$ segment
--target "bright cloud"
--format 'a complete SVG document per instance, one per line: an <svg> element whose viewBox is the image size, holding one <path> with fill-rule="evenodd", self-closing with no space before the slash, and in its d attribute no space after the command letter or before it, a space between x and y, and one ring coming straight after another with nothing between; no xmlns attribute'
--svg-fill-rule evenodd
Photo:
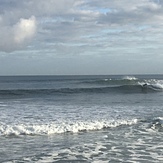
<svg viewBox="0 0 163 163"><path fill-rule="evenodd" d="M36 22L35 17L32 16L31 18L27 19L20 19L20 21L13 27L14 29L14 41L18 44L20 44L27 40L32 38L34 35L36 31Z"/></svg>
<svg viewBox="0 0 163 163"><path fill-rule="evenodd" d="M24 45L28 42L33 38L36 32L36 21L34 16L30 17L32 18L27 19L23 19L23 18L18 21L15 25L10 26L2 23L0 26L0 35L2 39L0 41L0 50L3 51L10 52L18 49L23 47L23 45Z"/></svg>

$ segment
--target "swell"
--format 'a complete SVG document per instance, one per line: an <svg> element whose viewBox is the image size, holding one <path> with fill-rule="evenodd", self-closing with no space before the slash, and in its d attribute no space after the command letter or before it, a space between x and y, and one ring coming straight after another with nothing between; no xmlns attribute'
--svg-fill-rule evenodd
<svg viewBox="0 0 163 163"><path fill-rule="evenodd" d="M162 91L162 88L157 88L151 85L150 84L147 88L143 88L143 86L139 85L123 85L119 86L103 87L83 88L70 88L52 89L22 89L4 90L0 90L0 96L1 98L6 97L16 97L20 96L22 97L26 96L43 95L56 95L71 94L88 93L108 93L106 94L112 93L110 94L117 93L142 93L147 92L145 93L151 92L155 92Z"/></svg>
<svg viewBox="0 0 163 163"><path fill-rule="evenodd" d="M125 78L116 79L112 78L99 79L93 80L89 80L83 81L83 83L90 84L105 85L135 85L139 83L137 82L143 82L143 80L138 79L134 77L129 77L131 78L127 77L123 77Z"/></svg>
<svg viewBox="0 0 163 163"><path fill-rule="evenodd" d="M69 94L90 93L105 93L109 94L118 93L142 93L159 92L163 90L163 80L161 79L147 79L137 78L133 76L128 76L117 78L117 76L115 77L109 78L105 77L95 78L92 77L78 78L69 79L65 78L56 78L54 79L55 83L47 82L52 79L51 78L40 83L34 82L34 84L32 79L27 79L32 82L27 83L27 85L23 83L23 84L18 82L18 85L14 84L13 88L7 85L6 88L2 89L3 87L3 83L0 92L0 98L25 97L30 97L46 95L65 95ZM142 86L146 83L146 87ZM57 87L59 84L60 88ZM43 80L41 77L41 81ZM60 81L64 81L63 83Z"/></svg>
<svg viewBox="0 0 163 163"><path fill-rule="evenodd" d="M163 88L163 80L161 79L143 79L134 77L126 76L127 77L119 78L108 78L100 79L88 80L82 81L82 83L90 85L98 85L103 86L101 85L107 86L105 85L112 86L116 86L131 85L141 85L145 84L157 86Z"/></svg>

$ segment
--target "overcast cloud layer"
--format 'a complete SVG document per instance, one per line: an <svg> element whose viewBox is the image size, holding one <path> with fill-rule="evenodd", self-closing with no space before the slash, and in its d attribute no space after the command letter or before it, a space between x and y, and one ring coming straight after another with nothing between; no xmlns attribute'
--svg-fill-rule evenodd
<svg viewBox="0 0 163 163"><path fill-rule="evenodd" d="M162 45L163 41L163 0L99 0L27 0L0 0L0 75L39 74L124 74L147 73L162 73L163 67L162 61L163 59L163 49Z"/></svg>

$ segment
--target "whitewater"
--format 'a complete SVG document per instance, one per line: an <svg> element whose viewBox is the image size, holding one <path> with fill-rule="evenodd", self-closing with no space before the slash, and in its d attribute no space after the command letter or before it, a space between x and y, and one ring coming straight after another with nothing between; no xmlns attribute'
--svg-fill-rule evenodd
<svg viewBox="0 0 163 163"><path fill-rule="evenodd" d="M31 162L56 163L91 163L126 162L130 163L137 162L159 162L163 162L163 107L162 103L163 95L163 75L106 75L104 76L7 76L1 76L0 81L0 162L5 163Z"/></svg>

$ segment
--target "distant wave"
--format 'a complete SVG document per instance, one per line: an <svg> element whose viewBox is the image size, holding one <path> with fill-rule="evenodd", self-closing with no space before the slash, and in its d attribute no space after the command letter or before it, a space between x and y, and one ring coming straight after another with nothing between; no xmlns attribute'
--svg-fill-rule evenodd
<svg viewBox="0 0 163 163"><path fill-rule="evenodd" d="M126 92L131 93L144 92L144 84L147 84L146 91L149 92L153 92L162 91L163 89L163 80L151 79L139 79L133 76L124 76L124 77L117 79L118 78L113 79L115 78L106 79L108 78L102 79L84 81L84 83L91 85L103 86L103 87L107 88L107 89L112 87L113 88L112 90L119 92Z"/></svg>
<svg viewBox="0 0 163 163"><path fill-rule="evenodd" d="M137 119L134 119L130 120L118 120L108 121L104 120L98 121L85 121L69 122L65 122L54 124L56 123L42 124L16 124L10 125L0 124L0 134L1 136L22 135L44 135L55 134L71 132L74 133L86 131L97 130L116 127L123 125L132 125L137 123Z"/></svg>
<svg viewBox="0 0 163 163"><path fill-rule="evenodd" d="M113 93L141 93L158 92L163 91L163 80L149 79L139 79L133 76L124 76L126 77L118 78L112 78L106 79L108 78L100 79L88 79L80 80L76 83L75 84L76 88L55 88L49 89L51 88L39 89L8 89L0 90L0 98L10 98L19 97L19 98L36 96L49 95L63 95L79 93L108 93L106 94ZM142 85L147 84L146 88Z"/></svg>
<svg viewBox="0 0 163 163"><path fill-rule="evenodd" d="M139 79L133 76L125 76L121 79L126 80L137 80Z"/></svg>
<svg viewBox="0 0 163 163"><path fill-rule="evenodd" d="M121 78L106 78L102 79L86 80L82 82L85 83L92 85L91 84L95 85L93 84L102 85L120 85L118 86L125 85L142 85L146 83L149 85L160 85L163 89L163 80L151 79L140 79L133 76L125 76Z"/></svg>
<svg viewBox="0 0 163 163"><path fill-rule="evenodd" d="M52 89L25 89L7 90L0 90L0 98L11 97L24 97L38 95L36 96L43 95L57 95L81 93L118 93L142 93L146 91L147 93L150 92L155 92L162 91L163 89L162 87L160 87L153 85L148 85L148 87L146 88L142 88L144 87L138 84L136 85L126 85L107 87L102 87L84 88L70 88Z"/></svg>
<svg viewBox="0 0 163 163"><path fill-rule="evenodd" d="M122 78L117 79L119 78L114 78L116 79L112 78L106 78L102 79L90 80L83 81L83 83L92 84L107 85L122 85L133 84L137 84L139 80L137 78L133 77L126 76Z"/></svg>

